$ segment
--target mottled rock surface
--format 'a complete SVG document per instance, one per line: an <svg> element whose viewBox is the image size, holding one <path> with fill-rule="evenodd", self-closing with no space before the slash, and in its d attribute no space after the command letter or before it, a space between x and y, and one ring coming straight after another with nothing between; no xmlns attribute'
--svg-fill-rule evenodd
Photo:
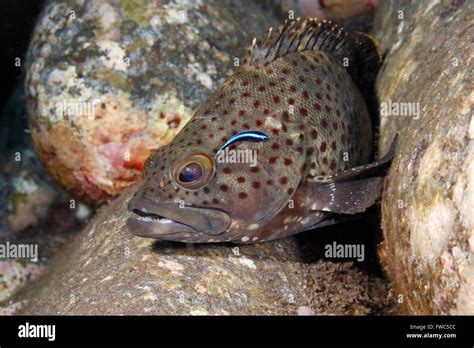
<svg viewBox="0 0 474 348"><path fill-rule="evenodd" d="M419 314L474 314L474 131L473 110L474 94L472 68L474 64L473 38L474 34L473 23L474 3L470 1L382 2L377 14L375 31L386 58L376 86L381 106L393 111L381 115L381 153L386 148L395 134L399 132L399 142L396 156L387 179L382 202L382 226L385 240L379 250L384 266L394 285L394 293L404 313ZM415 108L406 116L396 116L396 111L388 105L391 100L393 106L411 102Z"/></svg>
<svg viewBox="0 0 474 348"><path fill-rule="evenodd" d="M321 260L311 261L313 252L306 242L291 238L256 245L236 246L227 244L213 245L190 245L150 240L130 235L125 228L125 220L129 216L124 205L131 195L128 189L123 195L99 210L97 216L49 267L39 279L19 293L9 304L10 308L21 307L17 314L289 314L293 315L322 314L375 314L386 313L391 309L387 285L384 280L368 274L350 262L334 263Z"/></svg>
<svg viewBox="0 0 474 348"><path fill-rule="evenodd" d="M115 195L138 180L144 163L150 152L169 142L206 98L235 68L235 58L241 58L251 39L275 23L274 18L254 1L213 0L97 1L77 1L48 1L39 19L29 48L25 88L28 106L28 116L33 140L39 156L57 182L74 195L88 202L100 203Z"/></svg>

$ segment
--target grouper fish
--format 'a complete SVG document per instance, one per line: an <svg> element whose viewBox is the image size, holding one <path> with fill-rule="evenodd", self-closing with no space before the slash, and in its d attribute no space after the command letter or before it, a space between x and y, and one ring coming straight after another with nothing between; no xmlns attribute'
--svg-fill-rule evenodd
<svg viewBox="0 0 474 348"><path fill-rule="evenodd" d="M211 95L169 145L159 149L147 159L142 183L128 205L128 210L134 213L127 221L127 230L138 236L190 243L224 242L251 243L273 240L340 221L343 217L361 213L376 202L380 194L384 175L394 155L395 141L381 159L370 162L373 155L373 125L363 95L373 80L381 59L372 37L362 33L345 31L329 21L312 19L302 21L298 19L285 22L275 30L271 29L260 39L254 39L241 66Z"/></svg>

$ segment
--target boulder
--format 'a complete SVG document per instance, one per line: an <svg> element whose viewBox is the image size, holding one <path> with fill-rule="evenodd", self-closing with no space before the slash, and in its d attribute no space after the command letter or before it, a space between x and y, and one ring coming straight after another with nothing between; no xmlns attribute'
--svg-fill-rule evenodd
<svg viewBox="0 0 474 348"><path fill-rule="evenodd" d="M315 248L309 239L288 238L273 242L251 245L212 244L194 245L151 240L132 235L125 229L125 222L130 213L125 209L134 186L108 205L101 208L85 230L78 235L47 268L41 276L16 294L8 303L9 307L18 309L15 314L77 314L81 315L100 314L150 315L227 314L265 315L352 314L375 314L386 313L392 309L386 282L348 262L335 263L314 258Z"/></svg>
<svg viewBox="0 0 474 348"><path fill-rule="evenodd" d="M386 181L382 202L382 225L384 240L379 249L383 265L393 284L394 294L402 313L417 314L474 314L474 137L472 68L474 64L472 14L474 10L473 1L457 1L419 2L381 2L375 20L375 32L385 58L377 83L377 93L381 107L380 152L386 149L395 134L399 134L397 153Z"/></svg>
<svg viewBox="0 0 474 348"><path fill-rule="evenodd" d="M152 151L169 142L212 91L232 73L253 37L262 33L275 22L274 18L254 1L210 0L202 1L98 1L48 1L38 20L27 55L25 88L32 139L39 156L55 180L70 193L88 203L101 204L140 179L144 162Z"/></svg>

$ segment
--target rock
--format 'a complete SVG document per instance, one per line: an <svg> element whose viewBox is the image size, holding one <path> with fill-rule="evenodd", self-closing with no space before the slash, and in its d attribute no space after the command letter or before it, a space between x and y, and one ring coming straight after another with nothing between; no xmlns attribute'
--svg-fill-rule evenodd
<svg viewBox="0 0 474 348"><path fill-rule="evenodd" d="M384 240L380 248L380 255L386 271L393 283L394 294L401 306L401 313L418 314L474 314L474 138L472 69L474 65L472 16L474 5L472 1L455 0L439 2L381 2L375 21L375 32L386 56L377 84L377 92L381 105L380 153L383 153L395 134L400 133L397 153L386 181L382 203L382 225ZM398 107L411 107L405 116L396 116Z"/></svg>
<svg viewBox="0 0 474 348"><path fill-rule="evenodd" d="M27 58L27 76L25 85L31 134L39 156L57 182L71 193L87 202L98 204L114 196L140 178L143 165L150 152L169 142L212 91L234 71L235 57L241 57L254 36L263 32L276 21L253 1L212 0L200 1L179 0L155 1L64 1L47 2L35 28Z"/></svg>
<svg viewBox="0 0 474 348"><path fill-rule="evenodd" d="M293 238L253 245L237 246L229 244L218 244L190 245L152 240L133 236L125 230L125 222L130 213L125 209L134 187L132 187L108 205L100 208L96 216L71 244L67 246L38 279L21 291L8 302L10 308L18 308L16 314L158 314L166 315L235 314L379 314L391 309L387 286L384 281L357 268L350 262L334 263L322 260L308 261L314 253L307 240Z"/></svg>
<svg viewBox="0 0 474 348"><path fill-rule="evenodd" d="M274 0L280 3L280 9L284 18L295 18L299 17L306 18L314 18L330 20L340 25L349 30L370 31L375 10L378 5L378 0L351 0L337 1L326 0L322 2L311 0L286 0L280 1Z"/></svg>
<svg viewBox="0 0 474 348"><path fill-rule="evenodd" d="M0 189L1 193L0 204L0 241L12 238L14 234L18 233L31 226L36 226L45 219L49 210L53 203L61 203L65 204L66 198L48 177L46 172L38 160L30 145L30 148L26 145L4 154L1 158L0 172L1 178Z"/></svg>
<svg viewBox="0 0 474 348"><path fill-rule="evenodd" d="M35 279L43 270L43 266L30 262L26 264L15 260L8 260L6 261L0 261L0 303L6 300L29 280ZM0 308L0 314L9 314L7 310Z"/></svg>

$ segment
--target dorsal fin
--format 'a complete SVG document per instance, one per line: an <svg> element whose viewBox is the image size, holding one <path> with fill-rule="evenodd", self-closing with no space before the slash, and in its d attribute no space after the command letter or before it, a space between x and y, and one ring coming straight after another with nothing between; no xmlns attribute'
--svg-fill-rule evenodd
<svg viewBox="0 0 474 348"><path fill-rule="evenodd" d="M271 63L278 58L297 51L302 52L317 49L332 54L342 63L347 62L346 69L356 84L363 93L373 82L380 63L380 54L374 40L370 35L359 32L347 32L342 28L327 20L307 19L302 22L299 18L295 20L287 20L275 30L271 27L261 39L254 39L247 52L243 67L261 67Z"/></svg>

